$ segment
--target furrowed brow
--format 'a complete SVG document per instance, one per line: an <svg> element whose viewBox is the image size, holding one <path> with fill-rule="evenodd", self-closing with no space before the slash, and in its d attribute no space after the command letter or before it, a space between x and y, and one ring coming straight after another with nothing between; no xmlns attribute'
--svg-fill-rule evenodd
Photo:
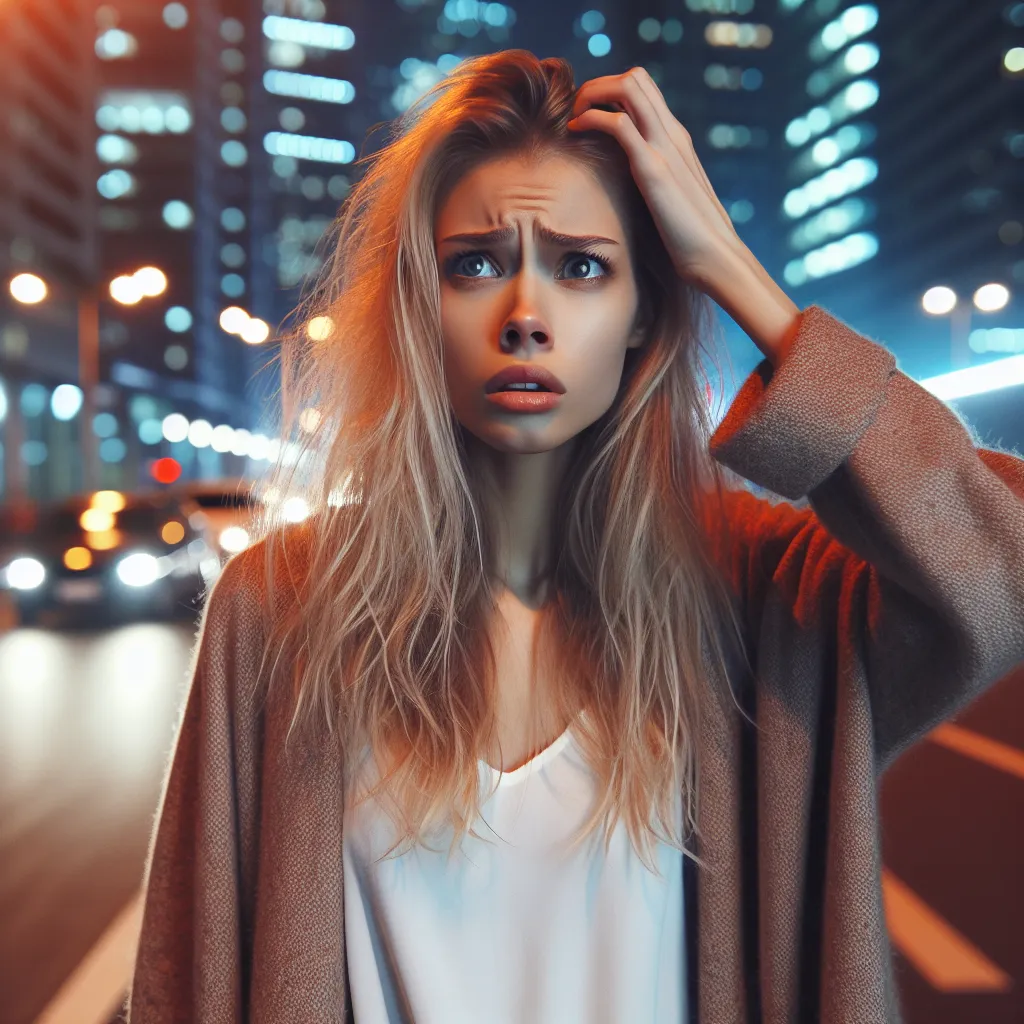
<svg viewBox="0 0 1024 1024"><path fill-rule="evenodd" d="M580 236L556 232L539 224L536 231L542 240L554 245L569 247L588 247L601 244L620 245L615 239L594 235ZM442 242L455 242L485 246L511 242L517 235L516 229L512 224L500 228L484 232L455 234L442 239Z"/></svg>

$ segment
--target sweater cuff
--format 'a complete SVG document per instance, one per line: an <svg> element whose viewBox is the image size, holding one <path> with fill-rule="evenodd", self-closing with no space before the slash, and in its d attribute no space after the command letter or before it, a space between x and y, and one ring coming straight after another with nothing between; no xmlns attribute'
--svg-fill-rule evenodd
<svg viewBox="0 0 1024 1024"><path fill-rule="evenodd" d="M824 481L848 458L885 400L888 379L897 371L895 356L883 346L863 336L822 308L813 304L801 312L795 336L786 356L777 368L767 358L761 361L742 385L709 442L709 452L715 460L755 484L792 501L801 500Z"/></svg>

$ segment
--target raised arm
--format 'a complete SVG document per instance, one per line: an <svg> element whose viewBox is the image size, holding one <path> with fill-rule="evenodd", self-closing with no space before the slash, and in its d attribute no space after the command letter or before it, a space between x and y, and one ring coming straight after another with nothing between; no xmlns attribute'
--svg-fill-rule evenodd
<svg viewBox="0 0 1024 1024"><path fill-rule="evenodd" d="M738 542L726 556L732 576L744 592L753 630L774 628L780 614L797 634L821 628L830 642L864 659L879 772L902 750L1024 660L1024 461L1008 453L979 448L950 408L897 369L893 354L817 306L802 312L786 356L775 366L766 358L746 380L712 438L711 455L746 479L792 501L807 497L810 508L797 509L786 502L773 503L746 492L732 494L729 518Z"/></svg>

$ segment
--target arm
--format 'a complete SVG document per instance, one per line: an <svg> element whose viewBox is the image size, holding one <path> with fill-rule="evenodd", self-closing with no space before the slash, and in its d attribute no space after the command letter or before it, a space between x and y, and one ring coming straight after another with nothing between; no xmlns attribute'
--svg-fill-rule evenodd
<svg viewBox="0 0 1024 1024"><path fill-rule="evenodd" d="M246 687L238 684L254 677L256 608L242 571L244 553L227 563L206 600L192 659L191 682L158 812L145 872L145 907L129 1002L129 1020L138 1024L164 1024L206 1021L240 1022L244 1019L245 931L242 921L248 917L243 896L251 843L245 840L255 801L251 789L255 778L253 729L255 720Z"/></svg>
<svg viewBox="0 0 1024 1024"><path fill-rule="evenodd" d="M791 501L807 496L811 508L798 510L785 502L774 504L744 492L733 495L730 519L740 541L727 557L746 594L754 629L769 590L784 602L798 629L828 619L825 628L860 652L865 665L879 770L937 723L953 714L1024 659L1024 461L1006 453L977 448L959 420L944 404L897 369L893 355L815 305L799 314L786 356L775 366L766 358L744 384L711 440L711 455L741 476Z"/></svg>

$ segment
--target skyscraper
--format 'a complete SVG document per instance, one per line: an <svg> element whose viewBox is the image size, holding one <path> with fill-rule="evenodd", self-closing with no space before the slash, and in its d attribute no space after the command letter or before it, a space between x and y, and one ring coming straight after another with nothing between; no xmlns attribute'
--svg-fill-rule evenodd
<svg viewBox="0 0 1024 1024"><path fill-rule="evenodd" d="M71 468L72 428L50 415L51 390L58 382L77 379L77 293L96 273L94 138L91 128L92 41L85 6L73 0L14 0L0 6L0 272L4 283L0 307L0 495L46 490ZM22 273L34 273L49 285L45 301L17 303L8 290L8 280ZM61 457L50 459L51 449L61 449Z"/></svg>

